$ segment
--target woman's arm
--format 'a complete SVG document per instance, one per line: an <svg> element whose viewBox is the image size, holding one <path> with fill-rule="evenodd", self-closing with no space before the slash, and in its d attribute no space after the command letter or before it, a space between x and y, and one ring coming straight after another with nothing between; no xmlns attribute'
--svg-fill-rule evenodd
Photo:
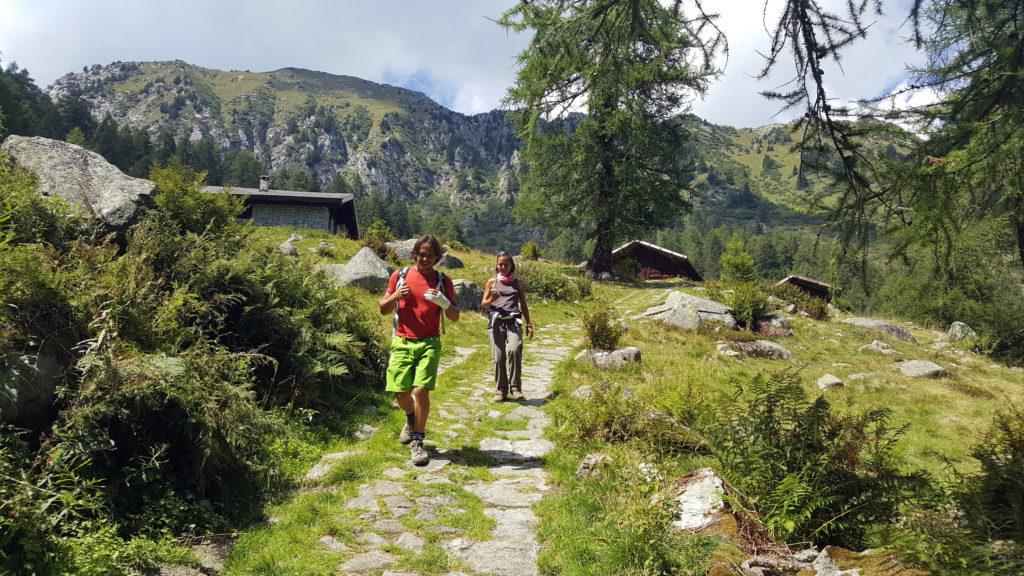
<svg viewBox="0 0 1024 576"><path fill-rule="evenodd" d="M492 288L494 284L495 279L490 277L485 283L484 294L483 298L481 302L481 309L484 310L488 309L493 302L496 297L491 295Z"/></svg>
<svg viewBox="0 0 1024 576"><path fill-rule="evenodd" d="M526 296L526 290L521 280L519 280L519 298L521 310L525 324L528 337L532 338L534 333L534 327L531 321Z"/></svg>

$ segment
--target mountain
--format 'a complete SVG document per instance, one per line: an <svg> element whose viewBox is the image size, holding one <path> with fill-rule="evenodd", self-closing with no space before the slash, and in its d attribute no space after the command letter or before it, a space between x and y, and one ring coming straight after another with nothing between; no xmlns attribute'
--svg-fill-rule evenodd
<svg viewBox="0 0 1024 576"><path fill-rule="evenodd" d="M180 61L161 62L118 62L64 75L47 88L52 99L73 91L82 92L98 118L108 115L119 124L147 130L154 139L163 131L195 140L210 138L224 151L235 148L252 152L270 169L305 169L326 185L338 174L358 175L364 184L385 198L421 199L433 193L441 193L458 205L479 196L507 198L515 193L507 174L518 166L515 131L502 110L470 116L450 111L418 92L350 77L292 68L269 72L223 71L203 68Z"/></svg>
<svg viewBox="0 0 1024 576"><path fill-rule="evenodd" d="M210 70L181 61L159 62L116 62L105 66L95 65L59 78L47 90L52 99L77 91L90 103L97 118L109 116L121 126L145 129L155 142L161 135L193 140L210 139L224 152L236 148L254 153L269 171L303 170L325 186L339 175L357 191L363 188L384 199L412 204L427 202L454 208L496 203L505 236L513 230L513 242L530 235L512 224L507 211L518 191L519 143L507 111L499 110L469 116L449 110L419 92L355 78L295 68L264 72ZM692 159L696 172L693 183L702 211L718 220L739 223L757 222L765 227L804 226L821 222L809 212L807 189L819 189L825 181L800 176L791 125L775 124L753 129L740 129L712 124L690 114L680 117L694 136L688 149L679 151ZM462 218L471 237L486 235L496 209L492 206L473 213L449 210ZM487 248L489 240L474 245Z"/></svg>

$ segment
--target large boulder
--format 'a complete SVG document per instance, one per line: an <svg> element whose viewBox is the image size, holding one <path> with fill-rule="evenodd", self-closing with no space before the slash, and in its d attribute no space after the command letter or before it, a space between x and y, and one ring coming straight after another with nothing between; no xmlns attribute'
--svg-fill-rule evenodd
<svg viewBox="0 0 1024 576"><path fill-rule="evenodd" d="M576 356L575 360L589 362L595 366L601 368L614 368L641 361L641 351L635 347L625 347L613 351L601 350L584 350Z"/></svg>
<svg viewBox="0 0 1024 576"><path fill-rule="evenodd" d="M150 204L150 195L155 185L148 180L127 176L98 154L73 144L41 137L26 137L11 135L0 146L0 152L8 154L20 165L34 173L39 178L39 192L45 197L59 197L79 208L86 214L103 222L115 230L124 230L136 221L140 207Z"/></svg>
<svg viewBox="0 0 1024 576"><path fill-rule="evenodd" d="M453 282L459 308L465 310L479 311L481 302L483 297L483 289L477 284L469 280L463 279L455 279Z"/></svg>
<svg viewBox="0 0 1024 576"><path fill-rule="evenodd" d="M947 335L947 340L951 342L956 342L964 340L976 338L977 336L976 332L967 324L959 321L955 321L950 326Z"/></svg>
<svg viewBox="0 0 1024 576"><path fill-rule="evenodd" d="M398 257L404 260L412 260L412 250L418 239L415 238L405 240L388 242L385 244L393 250L394 250Z"/></svg>
<svg viewBox="0 0 1024 576"><path fill-rule="evenodd" d="M750 357L791 360L793 357L792 353L784 347L774 342L766 340L758 340L753 342L746 342L732 341L725 344L725 347L719 346L718 350L720 354L729 356L728 350Z"/></svg>
<svg viewBox="0 0 1024 576"><path fill-rule="evenodd" d="M461 260L450 253L445 253L435 266L451 269L460 269L465 267L463 262Z"/></svg>
<svg viewBox="0 0 1024 576"><path fill-rule="evenodd" d="M842 320L843 323L868 328L886 333L902 340L916 344L917 342L913 336L906 328L892 323L877 319L853 317Z"/></svg>
<svg viewBox="0 0 1024 576"><path fill-rule="evenodd" d="M940 378L946 373L944 368L932 362L925 360L910 360L897 363L897 367L904 376L915 378Z"/></svg>
<svg viewBox="0 0 1024 576"><path fill-rule="evenodd" d="M683 292L674 291L669 294L664 304L650 308L635 318L647 317L659 320L669 325L683 329L692 330L717 323L734 330L738 327L731 308L716 301L691 295Z"/></svg>
<svg viewBox="0 0 1024 576"><path fill-rule="evenodd" d="M321 265L320 267L341 286L353 285L373 293L381 294L386 290L392 270L385 261L378 257L372 249L364 246L346 265Z"/></svg>

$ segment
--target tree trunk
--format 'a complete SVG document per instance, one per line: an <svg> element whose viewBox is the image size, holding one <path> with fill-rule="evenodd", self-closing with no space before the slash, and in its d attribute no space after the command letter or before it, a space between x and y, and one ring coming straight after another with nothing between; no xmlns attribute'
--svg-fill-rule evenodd
<svg viewBox="0 0 1024 576"><path fill-rule="evenodd" d="M616 216L613 208L617 190L616 186L614 168L614 149L613 144L607 135L603 134L600 138L600 148L602 152L602 162L598 168L599 176L599 182L598 193L601 200L600 205L601 214L596 224L595 233L596 242L592 259L591 271L596 275L606 272L611 272L612 265L611 258L615 233ZM599 99L600 106L595 114L595 118L604 117L606 110L608 115L613 107L613 99Z"/></svg>
<svg viewBox="0 0 1024 576"><path fill-rule="evenodd" d="M1018 249L1018 254L1023 268L1024 266L1024 215L1018 215L1014 222Z"/></svg>

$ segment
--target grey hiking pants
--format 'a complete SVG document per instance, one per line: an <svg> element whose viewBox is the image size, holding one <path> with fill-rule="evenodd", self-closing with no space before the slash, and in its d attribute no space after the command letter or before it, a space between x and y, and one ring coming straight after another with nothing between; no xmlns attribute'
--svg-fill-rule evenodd
<svg viewBox="0 0 1024 576"><path fill-rule="evenodd" d="M513 319L505 320L499 320L495 319L489 332L497 391L507 392L511 390L521 391L522 353L523 346L522 331L522 326Z"/></svg>

